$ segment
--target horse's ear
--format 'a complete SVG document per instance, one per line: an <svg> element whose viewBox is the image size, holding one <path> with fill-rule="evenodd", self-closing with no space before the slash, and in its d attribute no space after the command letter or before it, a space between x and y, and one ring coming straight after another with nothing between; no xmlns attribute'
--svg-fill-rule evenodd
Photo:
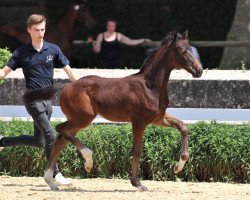
<svg viewBox="0 0 250 200"><path fill-rule="evenodd" d="M168 33L164 39L163 37L163 40L161 42L161 46L166 44L167 43L171 41L173 41L177 38L177 34L179 34L175 31L172 31Z"/></svg>
<svg viewBox="0 0 250 200"><path fill-rule="evenodd" d="M177 37L177 31L171 31L173 32L169 32L171 33L169 34L171 38L175 40Z"/></svg>
<svg viewBox="0 0 250 200"><path fill-rule="evenodd" d="M187 31L183 32L182 36L183 38L184 39L188 40L188 30L185 30Z"/></svg>

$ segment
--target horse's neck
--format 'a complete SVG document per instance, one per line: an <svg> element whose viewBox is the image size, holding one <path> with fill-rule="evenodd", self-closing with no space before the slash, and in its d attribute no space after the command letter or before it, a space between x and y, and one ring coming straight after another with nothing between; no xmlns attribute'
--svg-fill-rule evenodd
<svg viewBox="0 0 250 200"><path fill-rule="evenodd" d="M172 70L169 64L170 56L167 58L161 58L165 60L166 61L159 61L156 63L154 63L151 61L150 60L146 61L142 69L142 70L138 73L143 74L146 84L154 90L159 93L165 94L167 90L168 81L169 81L170 74ZM153 55L151 56L155 56L157 55Z"/></svg>
<svg viewBox="0 0 250 200"><path fill-rule="evenodd" d="M77 13L78 11L74 9L74 6L72 6L63 17L57 24L57 25L61 27L65 27L65 32L69 38L71 38L73 34L74 30L75 23L77 19Z"/></svg>

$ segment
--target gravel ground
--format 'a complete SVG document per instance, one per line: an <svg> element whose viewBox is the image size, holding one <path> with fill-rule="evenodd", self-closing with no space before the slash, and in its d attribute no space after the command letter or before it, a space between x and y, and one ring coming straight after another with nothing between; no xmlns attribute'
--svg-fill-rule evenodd
<svg viewBox="0 0 250 200"><path fill-rule="evenodd" d="M115 200L119 199L130 200L187 200L250 200L250 184L245 184L213 183L202 183L180 182L176 182L146 181L142 182L147 186L149 190L145 192L139 192L136 188L132 187L128 180L112 179L102 179L98 178L94 179L69 179L73 182L72 186L65 187L60 186L60 191L51 191L47 184L44 181L42 177L18 177L0 176L0 200L17 200L21 199L30 200L85 200L83 199L90 200Z"/></svg>

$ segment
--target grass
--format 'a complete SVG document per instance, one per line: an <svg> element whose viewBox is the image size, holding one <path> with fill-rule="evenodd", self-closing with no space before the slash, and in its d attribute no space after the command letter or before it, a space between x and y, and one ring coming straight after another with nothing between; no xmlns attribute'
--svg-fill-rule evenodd
<svg viewBox="0 0 250 200"><path fill-rule="evenodd" d="M145 134L143 152L140 165L140 174L143 179L164 181L180 179L183 181L213 181L250 183L250 124L235 125L201 122L198 123L189 125L189 144L190 158L185 166L183 171L177 176L173 173L173 169L179 158L180 152L180 134L176 129L151 126L147 127ZM59 165L66 176L84 178L98 177L111 178L115 177L126 178L130 177L131 171L132 149L132 130L130 124L122 124L118 125L92 125L78 133L77 137L94 152L94 167L89 175L83 169L83 165L84 161L80 153L75 147L70 144L67 147L62 153L59 160ZM43 149L39 149L27 147L10 147L3 150L0 155L0 173L15 176L42 176L46 165ZM8 122L0 121L0 131L3 136L13 136L22 134L33 135L33 126L31 122L15 121ZM53 127L57 124L53 122Z"/></svg>

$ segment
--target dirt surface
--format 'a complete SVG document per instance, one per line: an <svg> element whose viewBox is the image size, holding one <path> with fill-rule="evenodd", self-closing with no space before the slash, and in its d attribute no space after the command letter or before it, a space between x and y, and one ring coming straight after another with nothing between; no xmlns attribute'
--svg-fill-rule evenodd
<svg viewBox="0 0 250 200"><path fill-rule="evenodd" d="M143 181L143 184L148 187L149 190L145 192L139 192L136 188L132 187L128 180L112 179L80 179L82 180L75 179L70 179L74 185L70 186L60 186L60 191L51 191L50 189L44 181L42 177L34 178L36 177L20 177L0 176L0 200L16 200L21 199L30 200L28 199L37 200L69 200L88 199L86 200L95 199L116 199L133 200L131 199L146 200L152 199L159 200L197 200L195 199L204 200L250 200L250 184L239 184L217 183L201 183L179 182L169 182L147 181Z"/></svg>

